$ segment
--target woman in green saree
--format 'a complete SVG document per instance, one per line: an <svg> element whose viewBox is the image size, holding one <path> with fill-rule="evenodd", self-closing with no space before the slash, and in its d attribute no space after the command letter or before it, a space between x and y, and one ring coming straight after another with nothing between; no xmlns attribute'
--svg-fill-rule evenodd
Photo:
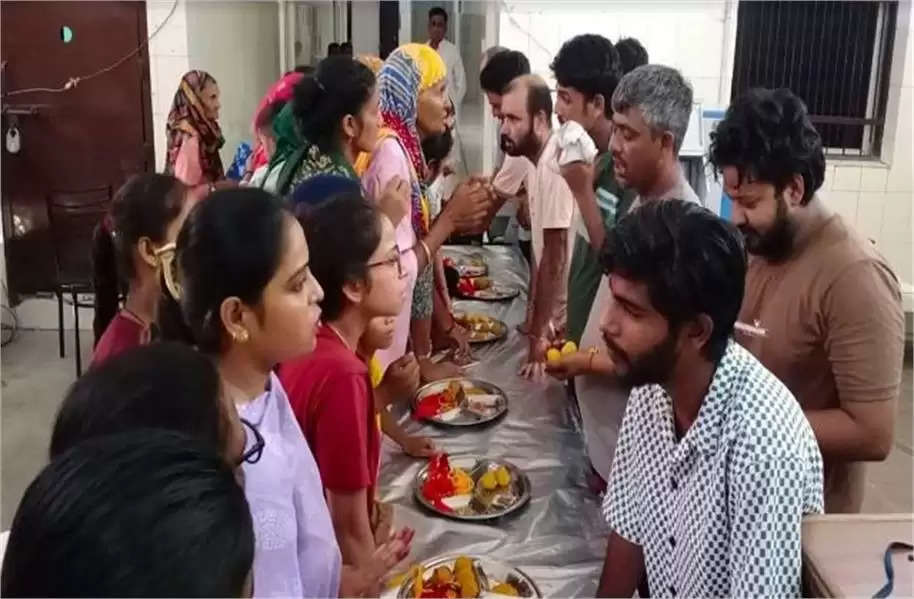
<svg viewBox="0 0 914 599"><path fill-rule="evenodd" d="M274 121L277 146L264 187L281 196L287 196L301 183L319 174L331 174L357 180L357 176L352 166L360 152L371 152L376 144L380 118L379 105L375 77L370 68L351 57L338 55L322 60L313 76L305 78L296 85L292 102L285 106Z"/></svg>

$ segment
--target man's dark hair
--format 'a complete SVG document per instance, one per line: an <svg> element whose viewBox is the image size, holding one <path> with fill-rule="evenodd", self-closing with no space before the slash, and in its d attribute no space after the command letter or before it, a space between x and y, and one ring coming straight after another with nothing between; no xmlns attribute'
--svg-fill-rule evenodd
<svg viewBox="0 0 914 599"><path fill-rule="evenodd" d="M206 202L199 202L191 211L178 236L175 260L177 264L182 288L181 305L184 318L199 349L212 356L224 350L225 329L219 314L220 307L227 297L237 297L247 305L262 307L262 294L279 267L286 243L288 220L292 215L282 200L255 186L215 191Z"/></svg>
<svg viewBox="0 0 914 599"><path fill-rule="evenodd" d="M56 458L40 472L25 492L14 517L0 577L0 592L6 597L241 597L251 570L254 553L254 536L249 506L231 468L220 455L199 442L172 431L145 429L87 440Z"/></svg>
<svg viewBox="0 0 914 599"><path fill-rule="evenodd" d="M434 7L429 10L428 17L429 20L436 16L440 16L444 18L445 22L448 22L449 19L448 14L444 8L440 7Z"/></svg>
<svg viewBox="0 0 914 599"><path fill-rule="evenodd" d="M483 90L490 93L503 94L512 80L520 76L530 74L530 65L528 59L523 53L513 50L503 50L493 55L488 61L480 73L480 85Z"/></svg>
<svg viewBox="0 0 914 599"><path fill-rule="evenodd" d="M698 205L680 200L664 200L646 203L622 218L610 234L604 247L603 264L606 273L616 273L625 278L646 284L652 306L668 321L671 331L676 331L684 323L704 313L713 321L713 330L705 350L706 357L716 364L723 355L742 303L747 262L742 237L735 227Z"/></svg>
<svg viewBox="0 0 914 599"><path fill-rule="evenodd" d="M339 149L341 134L340 130L343 117L350 114L358 117L366 104L370 99L376 86L376 77L368 66L350 56L341 54L323 59L319 64L314 75L304 78L295 85L293 94L292 107L299 130L307 141L316 144L325 152L331 152Z"/></svg>
<svg viewBox="0 0 914 599"><path fill-rule="evenodd" d="M523 86L527 92L527 110L532 119L540 111L544 112L547 123L551 123L553 106L551 94L547 84L539 76L531 75L527 75L514 80L505 91L505 93L512 91L518 87Z"/></svg>
<svg viewBox="0 0 914 599"><path fill-rule="evenodd" d="M52 434L49 453L51 460L86 439L146 428L171 430L183 433L198 440L217 453L224 453L227 433L221 398L222 389L219 374L211 359L190 347L175 342L154 344L133 349L116 356L93 368L72 385L58 411Z"/></svg>
<svg viewBox="0 0 914 599"><path fill-rule="evenodd" d="M801 175L804 181L803 205L807 203L821 186L824 180L825 160L821 137L811 121L804 102L787 88L774 89L754 89L747 92L730 105L723 119L710 134L709 160L718 172L728 166L736 167L741 179L771 183L779 194L790 182L795 175Z"/></svg>
<svg viewBox="0 0 914 599"><path fill-rule="evenodd" d="M604 98L604 112L607 117L612 115L611 99L622 75L619 55L611 42L605 37L594 34L587 34L577 36L564 43L550 66L559 85L573 88L582 93L589 101L599 94Z"/></svg>
<svg viewBox="0 0 914 599"><path fill-rule="evenodd" d="M361 193L344 193L326 200L303 213L297 213L310 247L310 268L315 278L324 290L324 298L321 304L323 321L333 321L339 317L348 303L343 287L347 283L368 280L368 263L380 244L382 231L381 214L376 206L362 197Z"/></svg>
<svg viewBox="0 0 914 599"><path fill-rule="evenodd" d="M623 75L640 66L647 64L649 61L648 53L641 43L636 39L628 36L617 41L615 47L619 55L621 71Z"/></svg>
<svg viewBox="0 0 914 599"><path fill-rule="evenodd" d="M332 42L328 44L327 56L331 56L338 55L341 50L341 45L336 42Z"/></svg>
<svg viewBox="0 0 914 599"><path fill-rule="evenodd" d="M345 55L352 56L353 52L353 45L351 41L345 41L340 46L340 52Z"/></svg>

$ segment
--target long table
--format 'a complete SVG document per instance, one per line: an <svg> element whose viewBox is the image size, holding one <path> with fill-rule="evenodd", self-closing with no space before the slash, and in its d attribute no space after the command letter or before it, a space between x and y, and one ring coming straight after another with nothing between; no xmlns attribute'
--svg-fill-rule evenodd
<svg viewBox="0 0 914 599"><path fill-rule="evenodd" d="M520 296L509 302L457 301L457 309L485 313L504 321L510 329L506 340L475 348L474 353L481 363L468 370L468 376L498 385L509 397L509 410L506 417L485 428L446 429L414 422L404 408L397 414L409 433L431 436L440 449L452 455L474 454L507 459L528 474L532 485L532 500L522 511L489 524L466 523L443 518L422 508L413 497L413 481L424 462L404 455L385 438L380 481L380 499L393 505L395 526L410 526L416 530L410 562L416 562L447 554L483 554L518 567L534 579L545 597L594 597L609 531L600 513L600 501L585 484L589 468L573 405L567 398L564 386L551 379L544 383L527 382L517 374L527 353L527 340L514 329L525 318L528 269L524 258L509 246L448 246L444 250L448 256L482 252L489 266L489 276L499 283L514 286L521 290Z"/></svg>

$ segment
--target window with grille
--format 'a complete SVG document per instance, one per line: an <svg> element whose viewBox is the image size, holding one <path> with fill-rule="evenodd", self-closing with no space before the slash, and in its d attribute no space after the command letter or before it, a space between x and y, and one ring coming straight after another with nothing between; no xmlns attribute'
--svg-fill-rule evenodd
<svg viewBox="0 0 914 599"><path fill-rule="evenodd" d="M843 1L741 1L739 5L732 91L732 100L752 87L789 88L804 100L809 110L811 118L821 135L828 155L861 158L879 158L884 129L891 55L896 23L897 1Z"/></svg>

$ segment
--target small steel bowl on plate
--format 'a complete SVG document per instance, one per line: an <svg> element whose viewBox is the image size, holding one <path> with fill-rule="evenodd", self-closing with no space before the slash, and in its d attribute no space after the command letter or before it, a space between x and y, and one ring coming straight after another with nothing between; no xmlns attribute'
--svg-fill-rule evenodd
<svg viewBox="0 0 914 599"><path fill-rule="evenodd" d="M466 456L449 456L450 468L461 468L473 479L474 487L467 505L449 511L436 506L422 494L422 488L428 476L428 463L417 473L413 484L415 497L420 504L431 511L452 519L466 521L481 521L497 519L515 512L527 504L531 498L531 484L527 475L511 462L495 458L470 455ZM506 468L512 478L508 486L489 491L482 490L480 479L486 472L496 470L502 466Z"/></svg>
<svg viewBox="0 0 914 599"><path fill-rule="evenodd" d="M535 581L520 569L500 561L479 555L450 555L431 558L421 563L424 572L423 578L426 582L433 576L435 568L445 566L453 571L456 560L460 557L466 557L473 561L473 566L480 589L479 597L492 596L491 590L497 582L507 582L518 588L521 597L539 599L543 596ZM408 599L413 597L412 589L414 580L412 576L407 576L399 587L397 597L401 599Z"/></svg>
<svg viewBox="0 0 914 599"><path fill-rule="evenodd" d="M448 426L461 427L478 426L497 419L508 411L508 402L506 394L498 387L492 384L481 380L459 377L438 380L427 384L419 388L411 402L411 407L414 412L420 401L427 396L444 392L452 382L457 382L462 386L468 400L472 400L474 394L466 392L470 390L479 390L482 394L497 396L495 403L491 408L481 412L473 411L465 407L455 409L424 420L431 423Z"/></svg>

